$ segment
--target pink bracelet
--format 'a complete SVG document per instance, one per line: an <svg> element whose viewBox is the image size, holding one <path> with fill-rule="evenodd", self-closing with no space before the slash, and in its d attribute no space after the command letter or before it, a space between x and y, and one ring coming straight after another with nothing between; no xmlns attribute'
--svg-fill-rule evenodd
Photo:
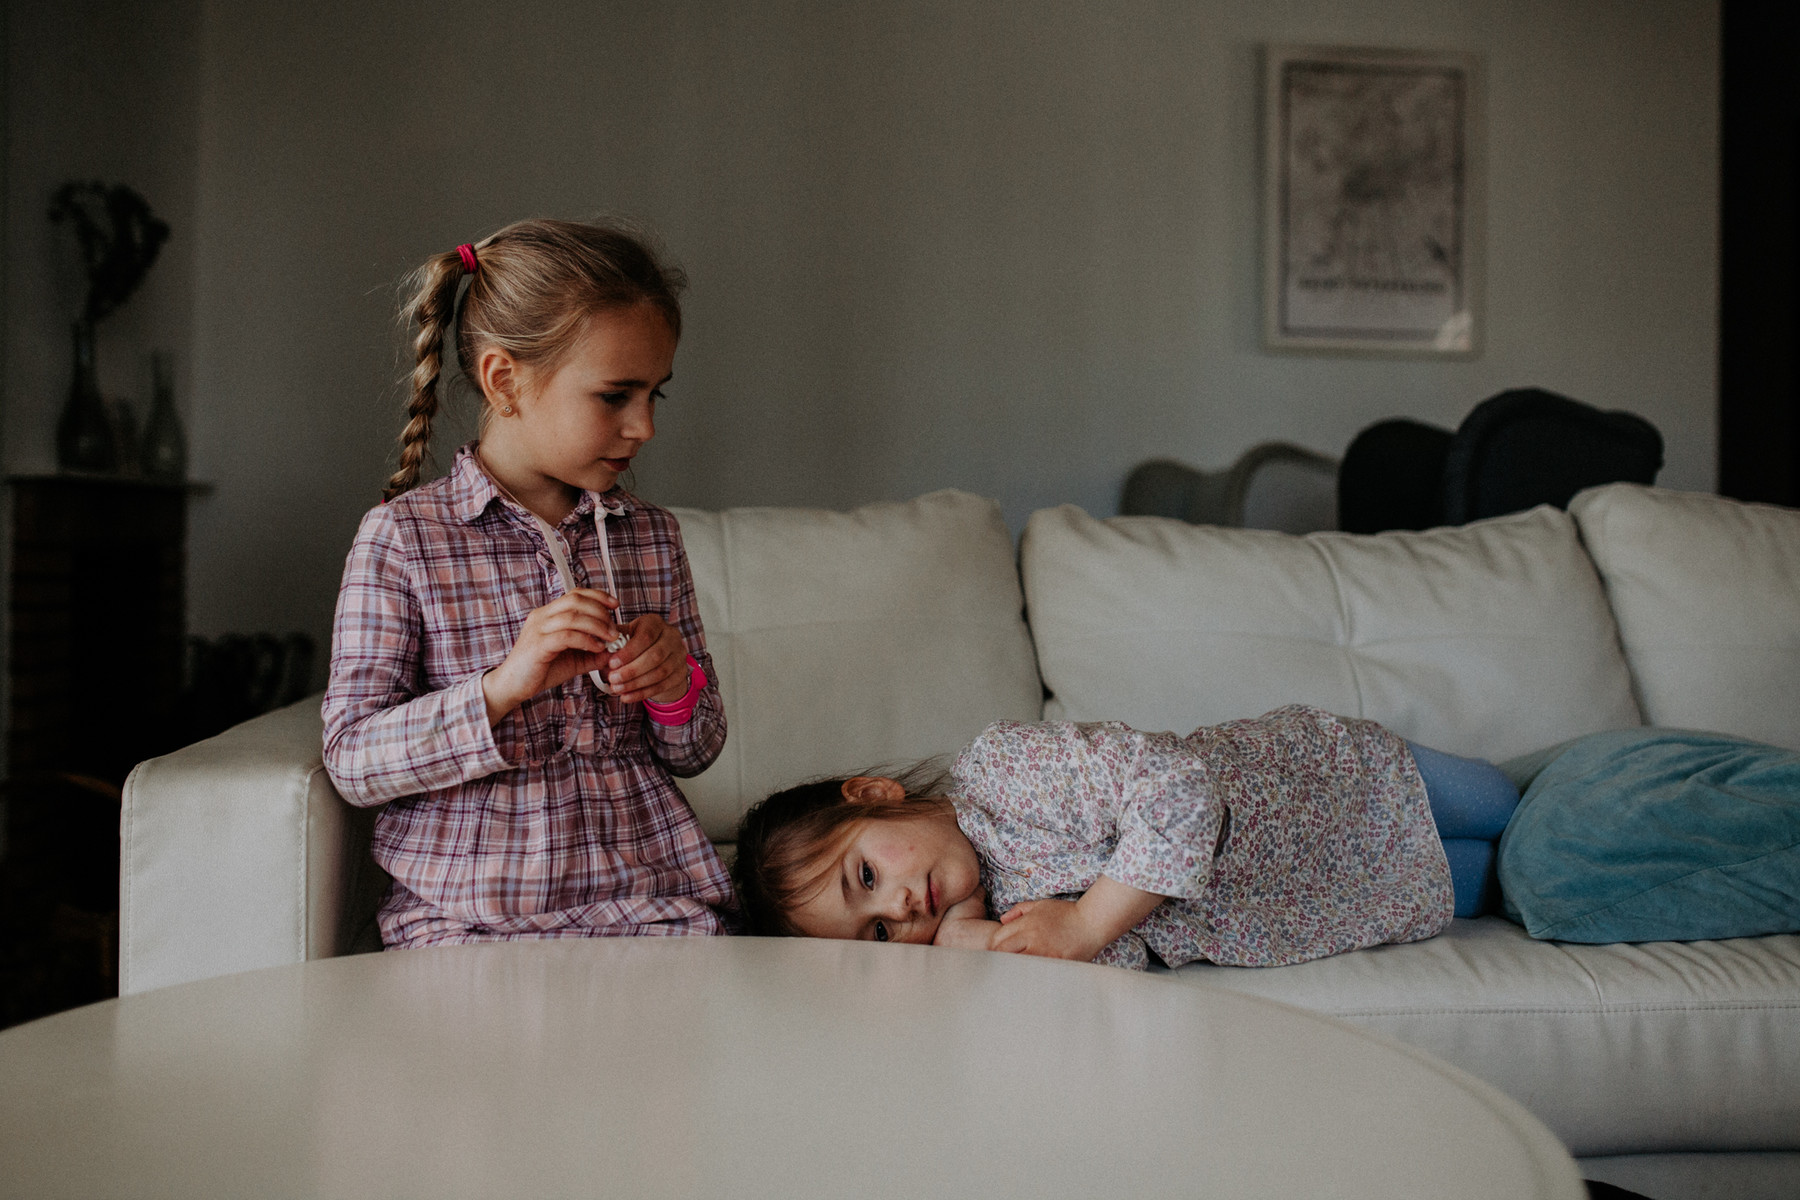
<svg viewBox="0 0 1800 1200"><path fill-rule="evenodd" d="M686 659L689 669L689 688L681 699L673 703L663 704L646 699L643 704L650 717L658 724L666 726L683 725L689 721L708 681L706 674L698 662L690 654Z"/></svg>

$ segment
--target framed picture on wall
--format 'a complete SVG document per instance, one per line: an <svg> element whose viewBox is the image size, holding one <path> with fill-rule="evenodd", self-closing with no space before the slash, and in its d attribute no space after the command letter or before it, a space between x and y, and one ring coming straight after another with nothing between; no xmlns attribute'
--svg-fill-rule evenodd
<svg viewBox="0 0 1800 1200"><path fill-rule="evenodd" d="M1483 214L1481 91L1477 61L1468 54L1272 45L1265 61L1264 340L1268 349L1470 357L1479 350Z"/></svg>

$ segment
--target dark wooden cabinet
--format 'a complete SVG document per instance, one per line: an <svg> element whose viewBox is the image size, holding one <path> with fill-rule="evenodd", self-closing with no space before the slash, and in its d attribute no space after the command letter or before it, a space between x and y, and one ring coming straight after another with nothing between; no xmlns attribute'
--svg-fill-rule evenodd
<svg viewBox="0 0 1800 1200"><path fill-rule="evenodd" d="M185 576L187 505L196 485L57 473L11 477L12 531L9 662L11 701L8 731L9 776L0 789L6 820L6 853L0 860L0 1027L115 994L120 785L136 762L177 748L187 727L180 719L185 663Z"/></svg>
<svg viewBox="0 0 1800 1200"><path fill-rule="evenodd" d="M185 653L185 575L187 503L193 485L62 474L13 477L13 520L10 673L9 771L14 780L43 771L76 773L119 784L138 761L173 748Z"/></svg>

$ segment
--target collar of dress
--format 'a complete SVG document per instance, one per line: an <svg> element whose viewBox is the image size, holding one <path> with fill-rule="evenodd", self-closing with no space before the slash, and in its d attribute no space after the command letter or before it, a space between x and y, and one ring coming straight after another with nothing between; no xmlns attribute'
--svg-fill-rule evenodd
<svg viewBox="0 0 1800 1200"><path fill-rule="evenodd" d="M528 525L534 524L531 514L506 498L475 455L476 442L471 441L460 448L446 477L451 491L451 510L465 523L474 523L493 503L516 510ZM559 526L586 519L598 501L611 515L618 516L630 512L636 499L622 488L616 486L601 494L584 490L574 509L564 517Z"/></svg>

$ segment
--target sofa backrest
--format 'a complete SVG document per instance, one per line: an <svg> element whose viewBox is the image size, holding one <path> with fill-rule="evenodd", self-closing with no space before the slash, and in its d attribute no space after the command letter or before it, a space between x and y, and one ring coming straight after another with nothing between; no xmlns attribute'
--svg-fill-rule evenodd
<svg viewBox="0 0 1800 1200"><path fill-rule="evenodd" d="M994 719L1037 720L1043 696L1023 612L1012 540L995 501L956 491L939 491L908 502L876 504L846 512L788 508L746 508L715 512L675 509L693 573L708 644L719 673L729 735L720 759L703 774L678 783L715 841L729 841L744 809L770 791L813 777L954 753Z"/></svg>
<svg viewBox="0 0 1800 1200"><path fill-rule="evenodd" d="M1096 520L1070 505L1033 514L1021 548L1021 575L1051 719L1120 719L1140 728L1184 731L1298 702L1380 721L1408 738L1447 751L1502 761L1583 733L1643 723L1602 586L1567 514L1546 506L1457 528L1364 535L1317 533L1299 537L1276 532L1196 526L1154 516Z"/></svg>
<svg viewBox="0 0 1800 1200"><path fill-rule="evenodd" d="M1607 590L1646 719L1657 725L1727 732L1800 751L1800 510L1625 483L1584 490L1569 506Z"/></svg>

